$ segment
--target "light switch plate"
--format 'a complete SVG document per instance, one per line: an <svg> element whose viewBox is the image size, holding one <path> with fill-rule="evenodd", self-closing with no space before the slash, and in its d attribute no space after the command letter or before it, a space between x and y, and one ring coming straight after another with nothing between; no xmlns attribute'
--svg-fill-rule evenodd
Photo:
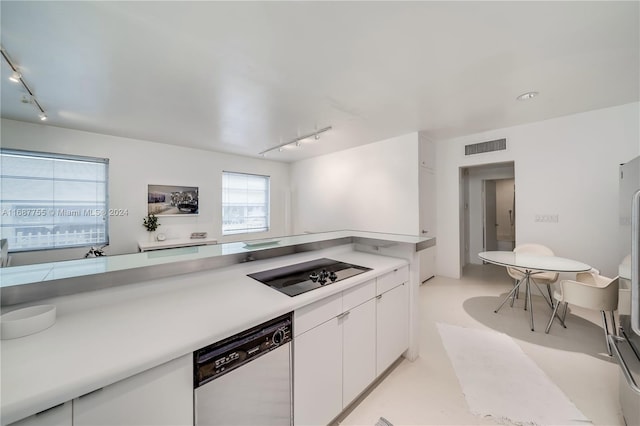
<svg viewBox="0 0 640 426"><path fill-rule="evenodd" d="M559 215L557 214L536 214L534 220L536 222L557 223L559 222Z"/></svg>

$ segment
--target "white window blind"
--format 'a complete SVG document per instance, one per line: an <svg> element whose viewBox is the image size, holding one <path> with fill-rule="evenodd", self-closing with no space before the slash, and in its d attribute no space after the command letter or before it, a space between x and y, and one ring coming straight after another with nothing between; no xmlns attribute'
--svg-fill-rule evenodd
<svg viewBox="0 0 640 426"><path fill-rule="evenodd" d="M102 245L108 243L108 187L108 159L93 158L2 149L0 153L0 237L8 239L9 251L25 251L83 246Z"/></svg>
<svg viewBox="0 0 640 426"><path fill-rule="evenodd" d="M269 218L269 198L270 178L266 176L228 172L223 172L222 181L222 235L268 231L270 225Z"/></svg>

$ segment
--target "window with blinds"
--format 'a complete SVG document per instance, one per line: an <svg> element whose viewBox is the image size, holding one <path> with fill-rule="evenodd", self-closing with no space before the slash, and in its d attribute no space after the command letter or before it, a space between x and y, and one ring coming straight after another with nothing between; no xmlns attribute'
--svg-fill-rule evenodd
<svg viewBox="0 0 640 426"><path fill-rule="evenodd" d="M268 231L270 224L269 220L270 178L266 176L228 172L224 171L222 178L222 235Z"/></svg>
<svg viewBox="0 0 640 426"><path fill-rule="evenodd" d="M13 252L100 245L108 244L108 159L95 158L1 149L0 154L0 237L8 240L9 251Z"/></svg>

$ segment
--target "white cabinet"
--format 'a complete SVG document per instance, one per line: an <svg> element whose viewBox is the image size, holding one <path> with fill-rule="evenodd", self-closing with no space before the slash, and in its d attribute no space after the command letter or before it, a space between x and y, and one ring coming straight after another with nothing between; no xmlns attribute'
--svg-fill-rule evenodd
<svg viewBox="0 0 640 426"><path fill-rule="evenodd" d="M350 404L376 377L376 306L375 299L371 299L366 302L349 310L342 320L343 361L342 372L343 377L342 398L342 409Z"/></svg>
<svg viewBox="0 0 640 426"><path fill-rule="evenodd" d="M388 291L409 280L409 266L403 266L383 275L379 276L376 281L376 295L382 294Z"/></svg>
<svg viewBox="0 0 640 426"><path fill-rule="evenodd" d="M356 398L387 368L408 348L408 310L408 287L409 271L408 266L404 266L363 284L299 309L294 314L294 424L299 425L326 425Z"/></svg>
<svg viewBox="0 0 640 426"><path fill-rule="evenodd" d="M342 375L343 380L342 403L342 409L350 404L376 377L375 364L376 357L375 352L375 322L376 314L375 307L376 283L374 279L364 284L342 292L343 313L340 317L342 325L343 358Z"/></svg>
<svg viewBox="0 0 640 426"><path fill-rule="evenodd" d="M437 146L435 142L427 138L423 132L419 132L419 145L418 154L421 168L422 166L431 170L436 170L436 164Z"/></svg>
<svg viewBox="0 0 640 426"><path fill-rule="evenodd" d="M336 317L342 313L342 294L340 293L325 298L299 309L294 312L294 338L303 333L315 327L332 318Z"/></svg>
<svg viewBox="0 0 640 426"><path fill-rule="evenodd" d="M326 425L333 419L375 379L375 279L363 284L299 309L294 314L294 421L296 425Z"/></svg>
<svg viewBox="0 0 640 426"><path fill-rule="evenodd" d="M294 420L296 425L327 425L342 409L342 333L338 318L334 318L296 337L294 341Z"/></svg>
<svg viewBox="0 0 640 426"><path fill-rule="evenodd" d="M94 425L116 426L121 425L193 425L193 380L192 353L184 356L73 400L73 426Z"/></svg>
<svg viewBox="0 0 640 426"><path fill-rule="evenodd" d="M377 300L376 312L377 316L376 329L376 343L377 363L376 372L378 376L386 369L407 350L409 343L408 291L408 284L404 283L377 296Z"/></svg>
<svg viewBox="0 0 640 426"><path fill-rule="evenodd" d="M54 407L36 414L14 423L10 424L10 426L72 426L72 404L71 401Z"/></svg>
<svg viewBox="0 0 640 426"><path fill-rule="evenodd" d="M92 426L103 425L107 426L164 425L193 425L193 382L192 353L95 391L58 406L31 416L10 425L13 426Z"/></svg>
<svg viewBox="0 0 640 426"><path fill-rule="evenodd" d="M419 220L420 232L422 237L436 237L437 217L437 188L436 175L434 171L421 166L419 169Z"/></svg>
<svg viewBox="0 0 640 426"><path fill-rule="evenodd" d="M432 246L420 252L420 282L422 283L427 280L435 276L436 254L436 247Z"/></svg>
<svg viewBox="0 0 640 426"><path fill-rule="evenodd" d="M419 232L422 237L436 237L437 223L437 177L435 169L435 144L429 141L425 140L420 142L420 153L421 163L419 169ZM420 252L420 282L423 282L435 275L435 267L436 261L434 246Z"/></svg>

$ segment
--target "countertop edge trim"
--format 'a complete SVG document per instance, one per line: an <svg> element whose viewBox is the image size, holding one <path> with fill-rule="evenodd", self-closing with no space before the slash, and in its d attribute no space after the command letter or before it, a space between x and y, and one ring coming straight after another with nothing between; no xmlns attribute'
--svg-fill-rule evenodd
<svg viewBox="0 0 640 426"><path fill-rule="evenodd" d="M239 253L195 259L107 272L85 275L11 286L2 288L0 307L32 302L40 300L131 284L190 273L214 269L241 263L304 252L318 250L353 243L353 237L343 237L322 241L279 247L266 248L245 253Z"/></svg>
<svg viewBox="0 0 640 426"><path fill-rule="evenodd" d="M415 246L415 253L436 245L436 239L432 238L416 243L398 241L391 238L378 238L353 235L348 236L329 238L325 240L272 247L266 247L243 253L234 253L197 259L192 259L112 271L62 278L4 287L1 289L0 306L8 306L33 302L40 300L136 283L167 277L208 270L245 262L322 249L353 243L379 247L389 247L399 245Z"/></svg>

